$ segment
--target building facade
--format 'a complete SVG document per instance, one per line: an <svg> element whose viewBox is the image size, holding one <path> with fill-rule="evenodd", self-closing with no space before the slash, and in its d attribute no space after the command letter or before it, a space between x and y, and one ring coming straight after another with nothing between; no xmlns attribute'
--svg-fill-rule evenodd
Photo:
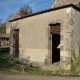
<svg viewBox="0 0 80 80"><path fill-rule="evenodd" d="M74 49L76 52L76 56L79 56L79 47L77 43L78 42L80 42L79 30L80 24L80 8L79 8L72 4L67 4L69 5L64 5L57 7L44 11L37 13L36 13L23 17L12 20L10 20L10 38L11 42L10 47L10 55L12 59L13 57L13 55L16 54L20 61L27 64L31 64L35 63L39 65L39 66L44 65L50 65L55 63L56 62L60 61L60 67L63 69L70 69L71 66L72 52Z"/></svg>

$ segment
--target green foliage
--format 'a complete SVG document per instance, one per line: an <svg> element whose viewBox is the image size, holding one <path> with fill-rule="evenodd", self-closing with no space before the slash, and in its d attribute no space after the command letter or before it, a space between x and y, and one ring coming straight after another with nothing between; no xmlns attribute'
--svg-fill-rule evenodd
<svg viewBox="0 0 80 80"><path fill-rule="evenodd" d="M74 59L75 61L76 59L76 55L75 51L72 51L72 56Z"/></svg>
<svg viewBox="0 0 80 80"><path fill-rule="evenodd" d="M14 63L19 64L21 64L19 60L14 59Z"/></svg>
<svg viewBox="0 0 80 80"><path fill-rule="evenodd" d="M0 30L0 34L5 34L6 32L6 23L2 24L1 23Z"/></svg>
<svg viewBox="0 0 80 80"><path fill-rule="evenodd" d="M11 48L0 48L0 53L6 53L4 52L9 53L10 49Z"/></svg>
<svg viewBox="0 0 80 80"><path fill-rule="evenodd" d="M55 74L59 75L57 74L64 74L65 72L65 70L63 69L58 69L60 70L56 70L55 73Z"/></svg>
<svg viewBox="0 0 80 80"><path fill-rule="evenodd" d="M11 70L15 70L21 72L24 70L24 72L32 74L37 74L44 75L48 75L52 74L52 71L50 71L42 70L41 67L35 68L28 66L21 65L19 61L17 60L13 60L15 61L11 63L9 60L9 53L3 53L1 54L0 52L0 71L4 71L9 70L9 72L11 68Z"/></svg>
<svg viewBox="0 0 80 80"><path fill-rule="evenodd" d="M74 70L72 72L71 70L71 75L76 76L78 75L78 71Z"/></svg>
<svg viewBox="0 0 80 80"><path fill-rule="evenodd" d="M80 64L80 42L77 42L79 47L79 51L78 60L78 64Z"/></svg>
<svg viewBox="0 0 80 80"><path fill-rule="evenodd" d="M31 74L37 74L42 70L39 68L35 68L29 67L25 67L24 71Z"/></svg>
<svg viewBox="0 0 80 80"><path fill-rule="evenodd" d="M9 73L11 69L14 73L14 71L22 72L23 71L26 73L33 74L42 75L46 75L47 76L57 74L55 75L68 76L68 74L69 72L69 76L78 76L80 74L80 70L76 71L75 69L77 65L75 62L72 62L72 70L68 72L64 70L65 69L62 69L56 70L54 74L53 74L52 73L52 71L42 70L41 67L35 68L34 67L21 65L19 61L17 60L16 60L12 63L9 62L9 53L0 53L0 71L7 71L8 72L9 70ZM74 53L74 55L75 55L75 54ZM15 72L15 73L16 73L17 72Z"/></svg>
<svg viewBox="0 0 80 80"><path fill-rule="evenodd" d="M13 55L14 58L18 58L16 54Z"/></svg>
<svg viewBox="0 0 80 80"><path fill-rule="evenodd" d="M63 74L65 73L65 70L61 69L63 70L59 71Z"/></svg>
<svg viewBox="0 0 80 80"><path fill-rule="evenodd" d="M77 42L79 47L79 56L80 54L80 42Z"/></svg>
<svg viewBox="0 0 80 80"><path fill-rule="evenodd" d="M78 73L80 73L80 70L78 70Z"/></svg>
<svg viewBox="0 0 80 80"><path fill-rule="evenodd" d="M31 74L37 74L44 75L48 75L52 73L52 71L49 71L43 70L39 67L37 68L29 67L25 67L24 71Z"/></svg>
<svg viewBox="0 0 80 80"><path fill-rule="evenodd" d="M60 71L61 70L56 70L55 72L57 75Z"/></svg>
<svg viewBox="0 0 80 80"><path fill-rule="evenodd" d="M18 71L23 71L23 67L21 65L15 64L11 67L11 68Z"/></svg>
<svg viewBox="0 0 80 80"><path fill-rule="evenodd" d="M71 66L71 70L75 70L78 64L78 61L76 57L76 52L74 51L72 51L72 59Z"/></svg>
<svg viewBox="0 0 80 80"><path fill-rule="evenodd" d="M11 64L8 62L9 58L9 53L3 53L1 54L0 52L0 70L12 68L10 67L14 65L12 64Z"/></svg>
<svg viewBox="0 0 80 80"><path fill-rule="evenodd" d="M75 70L77 66L77 63L76 62L72 62L71 65L71 70Z"/></svg>

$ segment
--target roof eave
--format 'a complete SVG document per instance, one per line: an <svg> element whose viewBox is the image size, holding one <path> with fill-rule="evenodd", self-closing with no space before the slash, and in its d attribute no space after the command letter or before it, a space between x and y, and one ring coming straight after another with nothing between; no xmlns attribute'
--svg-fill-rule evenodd
<svg viewBox="0 0 80 80"><path fill-rule="evenodd" d="M29 17L40 14L52 11L64 8L68 7L72 7L78 11L80 12L80 8L79 8L72 4L68 4L68 5L59 6L54 8L42 11L28 15L23 17L17 18L13 20L8 21L11 22L21 19Z"/></svg>

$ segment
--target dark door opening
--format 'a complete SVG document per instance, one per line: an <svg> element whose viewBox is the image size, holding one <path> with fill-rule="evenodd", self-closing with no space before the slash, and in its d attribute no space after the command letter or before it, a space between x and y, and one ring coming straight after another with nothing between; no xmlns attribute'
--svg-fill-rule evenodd
<svg viewBox="0 0 80 80"><path fill-rule="evenodd" d="M15 47L15 51L14 52L16 57L19 57L19 29L15 29L14 32L15 30L14 34L15 32L15 37L14 38L15 42L15 46L13 47Z"/></svg>
<svg viewBox="0 0 80 80"><path fill-rule="evenodd" d="M60 61L60 49L58 47L60 43L60 34L53 34L52 32L52 65L55 61L56 62Z"/></svg>

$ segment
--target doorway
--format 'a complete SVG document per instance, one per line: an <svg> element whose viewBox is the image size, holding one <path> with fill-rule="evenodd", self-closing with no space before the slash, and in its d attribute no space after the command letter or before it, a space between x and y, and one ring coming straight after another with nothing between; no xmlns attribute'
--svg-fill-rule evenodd
<svg viewBox="0 0 80 80"><path fill-rule="evenodd" d="M15 29L14 32L14 37L15 45L14 43L15 47L14 45L15 51L14 52L16 57L19 57L19 29Z"/></svg>
<svg viewBox="0 0 80 80"><path fill-rule="evenodd" d="M52 65L55 61L56 62L60 61L60 48L58 48L58 47L60 43L60 34L53 34L52 32Z"/></svg>

